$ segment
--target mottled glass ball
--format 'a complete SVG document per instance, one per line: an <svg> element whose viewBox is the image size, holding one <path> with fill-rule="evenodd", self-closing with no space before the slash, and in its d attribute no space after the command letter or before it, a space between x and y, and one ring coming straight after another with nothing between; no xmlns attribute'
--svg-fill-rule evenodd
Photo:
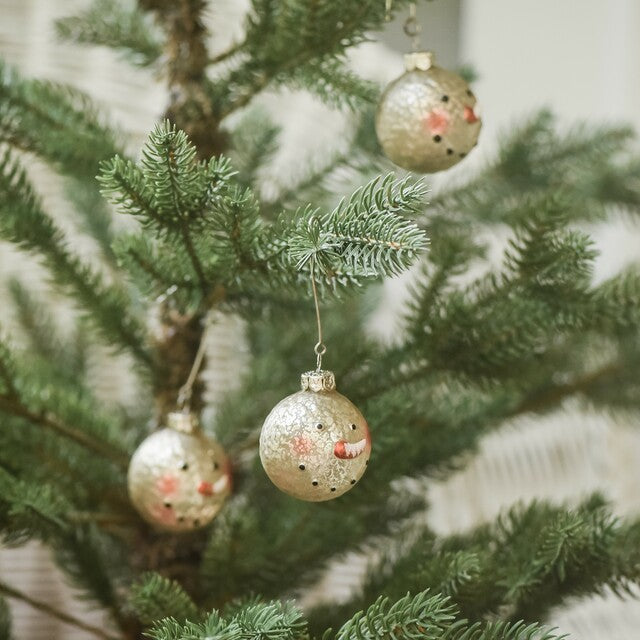
<svg viewBox="0 0 640 640"><path fill-rule="evenodd" d="M175 532L188 531L204 527L217 515L231 490L231 478L229 462L221 446L201 432L196 426L194 417L190 414L174 413L168 416L169 427L155 432L143 441L131 457L128 473L128 488L131 501L142 517L157 528Z"/></svg>
<svg viewBox="0 0 640 640"><path fill-rule="evenodd" d="M444 170L456 164L470 152L476 144L481 126L481 120L475 113L476 99L465 80L457 74L434 65L431 52L418 52L405 56L406 72L387 87L381 97L376 116L376 134L384 152L395 164L412 171L428 173Z"/></svg>
<svg viewBox="0 0 640 640"><path fill-rule="evenodd" d="M302 390L287 397L276 405L265 420L260 437L260 456L264 469L273 483L284 492L299 499L309 501L326 501L340 496L353 487L362 476L368 463L371 450L371 440L367 423L357 407L335 389L335 380L332 372L321 371L302 374Z"/></svg>

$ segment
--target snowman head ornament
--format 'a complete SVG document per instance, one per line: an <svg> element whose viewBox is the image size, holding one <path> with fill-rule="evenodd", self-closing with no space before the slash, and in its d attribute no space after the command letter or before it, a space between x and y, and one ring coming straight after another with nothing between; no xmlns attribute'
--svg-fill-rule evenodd
<svg viewBox="0 0 640 640"><path fill-rule="evenodd" d="M371 450L371 440L366 420L354 404L336 390L334 374L329 371L317 370L302 374L301 379L302 390L285 398L275 406L265 420L260 437L260 455L263 466L271 481L282 491L299 499L310 501L326 501L342 495L354 486L362 476L368 463Z"/></svg>
<svg viewBox="0 0 640 640"><path fill-rule="evenodd" d="M167 426L146 438L133 455L130 464L128 474L128 487L131 501L142 517L159 529L176 532L198 529L208 524L218 513L231 490L231 477L228 459L220 445L201 432L194 414L177 412L168 414Z"/></svg>

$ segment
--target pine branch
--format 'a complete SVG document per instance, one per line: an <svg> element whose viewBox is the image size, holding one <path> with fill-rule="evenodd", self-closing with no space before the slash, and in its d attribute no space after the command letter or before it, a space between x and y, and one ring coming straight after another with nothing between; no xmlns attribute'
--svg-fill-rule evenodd
<svg viewBox="0 0 640 640"><path fill-rule="evenodd" d="M200 618L198 608L190 597L178 583L163 577L155 573L147 573L142 575L132 587L129 598L129 602L134 611L137 618L145 625L151 624L161 619L169 617L182 623L188 620L193 622Z"/></svg>
<svg viewBox="0 0 640 640"><path fill-rule="evenodd" d="M587 220L602 219L612 206L620 206L633 213L640 212L640 193L632 176L638 165L637 157L632 156L634 134L629 127L598 127L591 124L579 124L568 131L559 131L554 118L548 111L541 111L508 133L503 139L496 158L464 185L445 190L433 199L430 213L486 224L505 223L511 225L520 224L527 219L528 210L521 207L522 197L540 198L549 193L563 193L565 197L565 212L567 220Z"/></svg>
<svg viewBox="0 0 640 640"><path fill-rule="evenodd" d="M94 524L76 523L67 535L56 540L53 545L54 559L74 588L82 593L82 597L95 603L102 609L109 611L112 618L124 633L131 632L133 619L124 607L122 589L122 585L130 584L133 580L132 569L129 563L130 543L125 545L110 535L103 534ZM130 530L130 534L137 529Z"/></svg>
<svg viewBox="0 0 640 640"><path fill-rule="evenodd" d="M10 398L17 398L18 392L15 383L16 375L16 365L13 356L4 340L0 340L0 379L2 382L2 390L3 394Z"/></svg>
<svg viewBox="0 0 640 640"><path fill-rule="evenodd" d="M433 304L425 304L419 297L431 295L428 281L419 287L406 323L413 339L407 349L429 364L430 369L456 371L461 374L495 379L510 378L514 367L532 366L553 336L561 332L574 331L586 322L591 308L589 282L595 252L586 234L562 229L565 221L561 202L552 199L541 202L528 202L529 220L516 234L505 254L502 270L479 279L463 290L455 290L441 297Z"/></svg>
<svg viewBox="0 0 640 640"><path fill-rule="evenodd" d="M43 540L49 539L53 534L68 531L68 525L64 518L70 506L57 493L51 486L37 482L29 482L15 478L0 466L0 503L4 503L6 511L3 515L2 531L5 542L16 543L21 543L37 534Z"/></svg>
<svg viewBox="0 0 640 640"><path fill-rule="evenodd" d="M39 200L35 194L24 171L7 150L0 160L0 236L26 250L40 255L48 268L56 285L70 293L87 314L97 329L112 343L126 349L147 367L151 367L151 358L144 346L144 332L137 320L130 316L128 305L123 293L114 287L105 285L101 277L69 252L65 245L63 234L43 211Z"/></svg>
<svg viewBox="0 0 640 640"><path fill-rule="evenodd" d="M566 636L559 636L550 631L546 631L536 624L525 625L523 621L513 624L503 621L484 623L470 623L465 620L456 620L458 611L448 598L440 594L430 595L428 590L412 596L408 594L390 605L390 599L381 597L364 612L359 612L339 630L336 640L345 640L353 637L363 640L418 638L430 638L446 640L530 640L535 637L539 640L561 640Z"/></svg>
<svg viewBox="0 0 640 640"><path fill-rule="evenodd" d="M55 25L58 37L78 44L99 45L106 46L121 51L128 61L137 66L146 67L154 65L162 53L162 45L158 36L154 31L147 18L133 3L116 0L95 0L88 8L75 16L57 20Z"/></svg>
<svg viewBox="0 0 640 640"><path fill-rule="evenodd" d="M54 409L73 417L86 428L93 423L99 424L101 419L92 403L86 403L74 381L71 381L76 395L71 396L57 388L49 381L45 384L41 383L36 374L30 374L24 366L20 367L15 358L4 341L0 341L0 370L5 382L5 391L0 394L0 411L26 420L34 424L48 429L89 449L126 468L128 461L126 454L118 447L107 440L103 440L88 432L71 426L54 414Z"/></svg>
<svg viewBox="0 0 640 640"><path fill-rule="evenodd" d="M188 622L184 625L171 618L167 618L155 624L147 634L155 640L180 640L184 638L202 639L214 637L224 640L254 640L258 637L262 640L299 640L307 637L305 624L299 611L290 604L278 602L264 603L251 602L232 608L228 619L221 616L217 611L213 611L203 623Z"/></svg>
<svg viewBox="0 0 640 640"><path fill-rule="evenodd" d="M211 56L208 61L208 64L211 65L217 64L228 59L238 53L242 48L242 43L236 43L231 46L227 49L222 51L217 54Z"/></svg>
<svg viewBox="0 0 640 640"><path fill-rule="evenodd" d="M343 60L332 57L328 57L324 59L314 60L295 69L289 74L285 74L283 84L295 89L303 89L314 93L324 102L330 106L337 107L345 106L354 111L361 108L367 104L375 104L379 96L379 88L374 83L364 80L348 69Z"/></svg>
<svg viewBox="0 0 640 640"><path fill-rule="evenodd" d="M344 624L336 634L336 640L348 640L355 637L361 640L381 640L385 638L402 638L413 639L444 636L453 626L457 612L455 606L449 603L447 598L439 594L431 595L426 591L413 596L407 595L393 603L387 598L381 597L364 612L359 612L350 620Z"/></svg>
<svg viewBox="0 0 640 640"><path fill-rule="evenodd" d="M106 640L119 640L114 636L110 635L100 628L88 624L82 620L57 609L44 602L35 599L3 582L0 582L0 592L11 598L17 599L27 604L33 608L86 632L96 637Z"/></svg>
<svg viewBox="0 0 640 640"><path fill-rule="evenodd" d="M0 597L0 637L4 640L13 640L12 630L11 611L5 598Z"/></svg>
<svg viewBox="0 0 640 640"><path fill-rule="evenodd" d="M154 231L157 239L165 241L175 237L180 240L198 280L202 294L206 295L209 284L202 259L197 250L195 236L205 228L209 211L221 197L232 174L227 160L223 158L213 159L207 163L197 161L195 147L183 133L166 121L155 128L143 150L143 158L141 167L117 157L103 164L99 178L105 195L125 213L139 217L143 223Z"/></svg>
<svg viewBox="0 0 640 640"><path fill-rule="evenodd" d="M44 413L37 413L30 410L18 400L4 396L0 396L0 411L26 420L32 423L51 430L57 434L75 442L88 449L112 461L125 470L128 465L128 456L120 450L105 442L101 442L84 432L66 424L55 417Z"/></svg>
<svg viewBox="0 0 640 640"><path fill-rule="evenodd" d="M179 309L189 312L198 309L203 300L203 295L188 257L181 245L171 246L161 241L154 242L147 233L141 233L119 236L114 243L113 250L120 264L143 295L150 299L155 299L171 291L172 300Z"/></svg>
<svg viewBox="0 0 640 640"><path fill-rule="evenodd" d="M526 506L520 505L503 514L492 523L481 525L467 533L438 538L427 528L410 543L398 537L393 544L384 546L382 559L371 564L363 591L353 600L329 611L324 607L310 615L315 627L339 619L346 610L366 606L381 593L392 601L407 589L430 589L450 594L450 605L460 608L462 614L474 620L495 616L502 618L496 629L491 624L483 629L492 638L514 633L525 623L512 621L543 619L551 608L570 598L604 593L608 587L618 594L629 593L631 585L639 580L637 541L640 533L637 522L623 524L610 516L602 499L595 495L573 510L536 501ZM460 637L483 638L482 624L447 629L443 637Z"/></svg>
<svg viewBox="0 0 640 640"><path fill-rule="evenodd" d="M116 134L103 123L99 112L86 95L74 89L39 80L24 79L13 69L0 61L0 140L23 151L35 153L65 174L93 178L100 160L111 156L120 150Z"/></svg>
<svg viewBox="0 0 640 640"><path fill-rule="evenodd" d="M308 208L299 214L291 235L286 239L289 257L298 269L313 261L318 267L319 273L326 275L335 270L350 272L367 277L396 274L410 266L420 252L426 248L426 236L416 225L401 215L416 212L424 197L424 187L419 183L411 183L409 179L396 182L390 174L384 178L376 178L367 185L355 191L349 200L342 200L336 208L328 214L320 215L315 210Z"/></svg>
<svg viewBox="0 0 640 640"><path fill-rule="evenodd" d="M83 180L70 178L65 183L65 194L68 201L72 204L81 225L82 230L90 236L97 244L101 251L102 257L115 278L119 275L115 258L112 248L115 236L112 213L100 192L99 185L92 175L91 179Z"/></svg>
<svg viewBox="0 0 640 640"><path fill-rule="evenodd" d="M29 341L30 352L41 361L41 366L49 368L53 371L54 375L66 379L73 380L75 384L81 385L83 377L86 373L86 337L80 327L76 327L67 340L60 337L58 328L45 305L34 297L17 279L9 280L9 292L16 308L21 329L26 335ZM0 372L6 356L0 356Z"/></svg>
<svg viewBox="0 0 640 640"><path fill-rule="evenodd" d="M564 399L579 394L584 394L588 396L592 388L607 378L615 378L624 366L621 362L616 361L607 363L601 367L587 372L583 375L568 383L554 385L538 390L532 390L526 395L513 410L512 415L519 415L530 412L543 412L559 406Z"/></svg>
<svg viewBox="0 0 640 640"><path fill-rule="evenodd" d="M521 621L514 624L502 621L483 623L475 623L465 628L461 628L446 636L446 640L562 640L568 637L566 634L557 635L553 630L547 631L539 625L534 623L528 625Z"/></svg>
<svg viewBox="0 0 640 640"><path fill-rule="evenodd" d="M352 90L358 98L371 98L371 91L360 81L342 70L340 59L347 49L365 40L367 32L381 28L385 21L385 8L373 0L366 0L346 6L335 3L300 2L296 0L288 0L275 6L270 0L253 0L253 10L248 19L245 40L240 47L247 58L224 78L210 86L208 91L220 120L249 103L256 94L271 84L284 84L303 80L306 88L312 88L322 96L327 94L330 70L339 71L338 82L342 89ZM406 2L402 0L394 3L393 12L401 11Z"/></svg>
<svg viewBox="0 0 640 640"><path fill-rule="evenodd" d="M256 182L261 168L268 166L270 160L277 149L277 143L280 132L280 127L274 124L262 109L254 109L244 116L232 132L231 145L229 156L233 165L237 169L236 181L241 188L253 188L258 191Z"/></svg>

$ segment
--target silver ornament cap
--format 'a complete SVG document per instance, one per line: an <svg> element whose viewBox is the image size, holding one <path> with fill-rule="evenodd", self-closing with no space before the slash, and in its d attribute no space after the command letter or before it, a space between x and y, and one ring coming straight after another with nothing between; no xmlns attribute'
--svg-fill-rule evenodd
<svg viewBox="0 0 640 640"><path fill-rule="evenodd" d="M332 391L336 390L335 377L332 371L318 370L316 371L311 371L301 374L301 387L303 391L312 391L316 392L321 391Z"/></svg>
<svg viewBox="0 0 640 640"><path fill-rule="evenodd" d="M308 501L325 501L341 496L354 486L364 474L371 452L371 440L367 423L364 417L354 404L336 390L335 377L332 372L320 370L303 373L301 379L302 390L285 398L274 407L264 422L260 437L260 458L267 475L278 488L296 498Z"/></svg>
<svg viewBox="0 0 640 640"><path fill-rule="evenodd" d="M221 446L202 432L196 416L189 413L177 412L168 414L166 427L152 434L143 441L131 457L128 473L128 488L131 501L142 517L157 528L174 532L190 531L206 526L218 513L231 490L231 477L229 461Z"/></svg>
<svg viewBox="0 0 640 640"><path fill-rule="evenodd" d="M462 160L476 145L482 123L476 112L476 98L464 79L457 74L437 66L432 52L421 51L405 55L405 73L387 86L379 102L376 117L376 134L384 152L394 163L409 170L426 173L436 172L449 168Z"/></svg>

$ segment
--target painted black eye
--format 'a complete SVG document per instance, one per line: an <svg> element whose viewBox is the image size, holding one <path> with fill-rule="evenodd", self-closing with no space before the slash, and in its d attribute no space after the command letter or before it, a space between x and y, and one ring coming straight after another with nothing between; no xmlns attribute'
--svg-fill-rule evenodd
<svg viewBox="0 0 640 640"><path fill-rule="evenodd" d="M473 97L473 92L471 90L467 90L466 93L469 97Z"/></svg>
<svg viewBox="0 0 640 640"><path fill-rule="evenodd" d="M304 464L300 464L299 467L300 470L304 471L305 469L306 468Z"/></svg>
<svg viewBox="0 0 640 640"><path fill-rule="evenodd" d="M452 155L454 152L454 150L450 148L446 148L448 149L446 151L447 155Z"/></svg>
<svg viewBox="0 0 640 640"><path fill-rule="evenodd" d="M330 492L335 492L336 490L335 486L334 488L333 486L330 490L332 491Z"/></svg>
<svg viewBox="0 0 640 640"><path fill-rule="evenodd" d="M449 100L449 96L447 95L443 95L441 98L442 102L448 102Z"/></svg>
<svg viewBox="0 0 640 640"><path fill-rule="evenodd" d="M180 523L184 522L185 518L183 516L179 516L177 519Z"/></svg>
<svg viewBox="0 0 640 640"><path fill-rule="evenodd" d="M365 465L368 465L369 464L369 460L367 459L365 463Z"/></svg>
<svg viewBox="0 0 640 640"><path fill-rule="evenodd" d="M358 427L354 424L352 424L350 425L352 430L356 430L357 428Z"/></svg>
<svg viewBox="0 0 640 640"><path fill-rule="evenodd" d="M188 470L189 466L187 462L182 462L180 465L180 469L184 471Z"/></svg>
<svg viewBox="0 0 640 640"><path fill-rule="evenodd" d="M164 502L164 507L167 508L171 508L172 506L170 502Z"/></svg>
<svg viewBox="0 0 640 640"><path fill-rule="evenodd" d="M351 480L351 485L354 485L356 482L356 480L354 479Z"/></svg>
<svg viewBox="0 0 640 640"><path fill-rule="evenodd" d="M213 464L213 468L214 470L218 470L219 466L217 462L214 461Z"/></svg>
<svg viewBox="0 0 640 640"><path fill-rule="evenodd" d="M442 139L440 135L435 135L434 137L433 135L433 140L436 142L440 142Z"/></svg>
<svg viewBox="0 0 640 640"><path fill-rule="evenodd" d="M194 519L193 521L193 525L196 526L196 527L200 525L200 520L198 519Z"/></svg>
<svg viewBox="0 0 640 640"><path fill-rule="evenodd" d="M318 486L319 482L318 484L318 481L314 480L313 482L312 480L312 485L314 486Z"/></svg>
<svg viewBox="0 0 640 640"><path fill-rule="evenodd" d="M323 429L323 425L319 423L319 424L316 425L316 428L319 430Z"/></svg>

